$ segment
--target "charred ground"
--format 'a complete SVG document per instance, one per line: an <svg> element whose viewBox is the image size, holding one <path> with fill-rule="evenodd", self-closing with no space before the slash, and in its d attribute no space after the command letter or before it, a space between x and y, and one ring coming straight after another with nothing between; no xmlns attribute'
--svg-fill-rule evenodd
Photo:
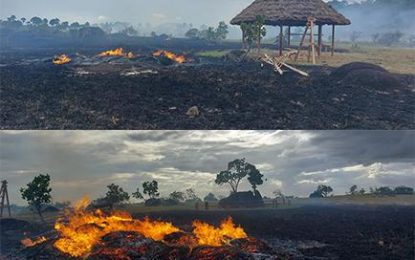
<svg viewBox="0 0 415 260"><path fill-rule="evenodd" d="M266 241L281 256L287 256L280 259L414 259L414 235L413 218L414 208L410 206L306 206L300 208L273 210L201 211L163 211L144 214L155 219L159 218L167 221L171 221L176 225L184 229L193 219L199 219L217 225L223 217L232 216L235 222L241 225L250 236ZM24 256L30 254L35 257L48 252L34 249L20 251L18 242L23 236L23 231L32 231L31 236L39 232L45 232L46 228L35 228L31 225L24 225L20 223L13 225L6 220L1 221L1 240L11 246L2 248L2 255ZM144 217L143 213L135 213L134 217L139 218Z"/></svg>
<svg viewBox="0 0 415 260"><path fill-rule="evenodd" d="M391 74L361 67L358 72L331 73L337 69L325 66L300 66L311 75L307 78L288 72L281 76L266 66L262 68L260 62L253 60L242 62L224 58L204 58L197 55L194 45L189 55L195 62L182 65L165 65L145 62L137 63L114 61L91 65L73 64L58 66L51 64L50 59L55 54L63 53L61 49L36 50L21 52L6 52L2 54L0 93L1 97L1 113L0 124L3 129L208 129L405 129L414 127L413 115L414 105L414 76ZM191 119L186 113L193 105L198 107L200 115ZM104 48L83 49L83 54L90 55L98 53ZM139 53L150 52L148 48L135 51ZM132 71L140 73L133 75L127 73ZM175 48L179 54L183 48ZM175 51L174 45L169 50Z"/></svg>

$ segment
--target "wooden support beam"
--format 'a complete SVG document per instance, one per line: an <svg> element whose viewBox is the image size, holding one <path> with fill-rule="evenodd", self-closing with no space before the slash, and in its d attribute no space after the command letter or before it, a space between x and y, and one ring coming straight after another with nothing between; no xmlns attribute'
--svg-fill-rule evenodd
<svg viewBox="0 0 415 260"><path fill-rule="evenodd" d="M299 45L298 50L297 52L294 60L297 61L301 50L304 43L305 38L308 31L308 27L307 25L303 35Z"/></svg>
<svg viewBox="0 0 415 260"><path fill-rule="evenodd" d="M287 39L288 43L288 48L290 48L291 44L291 26L289 26L288 29L288 35Z"/></svg>
<svg viewBox="0 0 415 260"><path fill-rule="evenodd" d="M317 53L318 51L318 57L322 56L321 55L322 47L322 25L319 25L318 28L318 48Z"/></svg>
<svg viewBox="0 0 415 260"><path fill-rule="evenodd" d="M331 56L334 56L335 40L335 25L332 25L332 37L331 52Z"/></svg>
<svg viewBox="0 0 415 260"><path fill-rule="evenodd" d="M281 56L283 53L283 27L284 26L280 25L280 29L279 44L279 55Z"/></svg>

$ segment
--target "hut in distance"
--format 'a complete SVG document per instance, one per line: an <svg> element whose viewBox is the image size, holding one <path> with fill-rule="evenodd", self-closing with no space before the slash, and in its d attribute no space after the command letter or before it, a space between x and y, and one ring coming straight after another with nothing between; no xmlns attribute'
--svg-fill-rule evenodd
<svg viewBox="0 0 415 260"><path fill-rule="evenodd" d="M283 27L288 25L288 42L290 45L291 33L291 27L302 27L307 26L310 18L313 18L314 25L318 26L318 43L317 52L320 56L322 45L322 28L324 25L328 25L332 26L332 39L331 48L332 54L334 53L335 33L335 26L342 25L348 25L352 24L349 20L329 5L321 0L255 0L254 2L229 22L234 25L240 25L243 23L254 23L259 15L264 18L264 25L273 26L279 26L280 30L279 45L280 55L282 55L283 45Z"/></svg>

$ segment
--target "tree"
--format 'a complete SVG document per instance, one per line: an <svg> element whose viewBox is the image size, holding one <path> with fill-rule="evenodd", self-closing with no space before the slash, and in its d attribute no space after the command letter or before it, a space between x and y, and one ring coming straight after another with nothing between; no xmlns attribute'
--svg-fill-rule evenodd
<svg viewBox="0 0 415 260"><path fill-rule="evenodd" d="M195 39L199 38L200 33L198 29L196 28L192 28L188 30L185 34L186 37L191 39Z"/></svg>
<svg viewBox="0 0 415 260"><path fill-rule="evenodd" d="M394 193L394 192L391 188L387 186L382 186L384 187L376 188L375 187L374 194L381 195L393 195Z"/></svg>
<svg viewBox="0 0 415 260"><path fill-rule="evenodd" d="M23 199L27 201L29 205L35 209L43 222L44 220L42 214L42 207L46 204L50 203L52 198L50 193L53 190L49 187L50 183L50 176L47 174L41 174L35 177L34 177L33 181L27 184L27 188L21 188L20 191Z"/></svg>
<svg viewBox="0 0 415 260"><path fill-rule="evenodd" d="M49 22L50 25L56 27L54 26L59 26L60 22L61 21L57 18L53 18L55 19L51 19Z"/></svg>
<svg viewBox="0 0 415 260"><path fill-rule="evenodd" d="M17 17L15 15L11 15L11 16L7 18L8 23L9 22L13 22L16 21Z"/></svg>
<svg viewBox="0 0 415 260"><path fill-rule="evenodd" d="M69 22L65 21L66 22L62 22L59 27L61 30L67 30L69 27Z"/></svg>
<svg viewBox="0 0 415 260"><path fill-rule="evenodd" d="M214 194L212 193L208 193L204 198L203 200L206 202L213 202L218 201L218 200Z"/></svg>
<svg viewBox="0 0 415 260"><path fill-rule="evenodd" d="M403 186L399 186L395 188L394 191L395 194L414 194L414 189L410 187Z"/></svg>
<svg viewBox="0 0 415 260"><path fill-rule="evenodd" d="M237 159L228 163L227 169L218 173L216 177L215 183L219 185L225 184L229 184L231 188L233 193L238 192L238 187L242 179L249 175L248 180L252 186L255 191L258 184L260 186L263 182L262 178L263 176L255 166L251 164L246 162L244 158L242 159Z"/></svg>
<svg viewBox="0 0 415 260"><path fill-rule="evenodd" d="M105 197L103 198L107 201L111 207L112 208L114 204L121 203L121 202L129 200L129 194L123 190L120 186L112 183L113 184L111 184L107 186L108 190Z"/></svg>
<svg viewBox="0 0 415 260"><path fill-rule="evenodd" d="M25 24L27 19L24 17L23 16L20 20L24 26L24 24Z"/></svg>
<svg viewBox="0 0 415 260"><path fill-rule="evenodd" d="M185 200L185 196L184 192L177 191L173 191L175 192L170 193L169 198L172 200L179 202L181 202Z"/></svg>
<svg viewBox="0 0 415 260"><path fill-rule="evenodd" d="M261 49L261 42L262 38L266 35L266 28L264 27L265 19L264 17L260 15L256 17L256 21L252 23L243 23L242 22L241 27L243 34L243 40L244 46L247 42L248 46L248 51L250 50L251 46L254 42L256 42L258 50L259 53Z"/></svg>
<svg viewBox="0 0 415 260"><path fill-rule="evenodd" d="M221 21L216 29L216 39L222 41L220 40L225 40L227 36L228 32L228 27L224 21Z"/></svg>
<svg viewBox="0 0 415 260"><path fill-rule="evenodd" d="M316 190L312 193L311 193L309 197L312 198L319 198L328 197L329 195L333 190L330 186L323 185L319 185Z"/></svg>
<svg viewBox="0 0 415 260"><path fill-rule="evenodd" d="M75 23L71 23L70 26L71 29L79 29L80 25L78 22L73 22Z"/></svg>
<svg viewBox="0 0 415 260"><path fill-rule="evenodd" d="M153 199L158 197L159 196L158 189L158 182L155 180L151 181L145 182L142 184L143 188L143 193L149 196L150 199Z"/></svg>
<svg viewBox="0 0 415 260"><path fill-rule="evenodd" d="M137 188L136 192L132 193L132 196L137 199L143 199L144 198L140 191L139 192L139 188Z"/></svg>
<svg viewBox="0 0 415 260"><path fill-rule="evenodd" d="M186 189L186 196L188 201L199 201L200 199L196 194L194 190L190 188L188 189Z"/></svg>
<svg viewBox="0 0 415 260"><path fill-rule="evenodd" d="M123 34L127 36L136 36L138 35L138 31L131 26L130 26L126 28L119 32L122 34Z"/></svg>
<svg viewBox="0 0 415 260"><path fill-rule="evenodd" d="M31 24L35 25L36 26L40 26L43 22L43 20L39 17L35 17L37 16L33 17L30 19Z"/></svg>
<svg viewBox="0 0 415 260"><path fill-rule="evenodd" d="M364 195L366 192L367 191L363 188L362 187L359 191L360 196L361 195Z"/></svg>
<svg viewBox="0 0 415 260"><path fill-rule="evenodd" d="M356 195L357 193L357 187L358 189L357 185L354 185L350 187L349 192L350 195Z"/></svg>

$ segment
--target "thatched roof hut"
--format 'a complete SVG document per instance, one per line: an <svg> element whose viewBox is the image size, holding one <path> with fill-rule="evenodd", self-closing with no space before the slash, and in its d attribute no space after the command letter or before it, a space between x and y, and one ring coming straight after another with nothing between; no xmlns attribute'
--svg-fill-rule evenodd
<svg viewBox="0 0 415 260"><path fill-rule="evenodd" d="M265 20L265 25L278 26L305 26L307 22L308 17L312 17L316 19L315 25L348 25L352 22L339 13L332 7L321 0L257 0L249 6L241 12L241 13L231 20L231 24L239 25L243 22L254 22L258 15L264 16Z"/></svg>
<svg viewBox="0 0 415 260"><path fill-rule="evenodd" d="M288 26L288 40L290 44L291 26L306 26L309 18L311 17L315 19L314 25L318 25L318 54L320 54L322 43L322 25L332 25L332 55L334 51L334 41L335 25L347 25L351 24L350 20L345 17L329 5L321 0L255 0L252 4L231 20L231 24L236 25L240 25L243 23L250 23L255 22L258 16L262 16L265 20L264 25L275 26L280 26L280 54L282 54L282 38L283 26Z"/></svg>

